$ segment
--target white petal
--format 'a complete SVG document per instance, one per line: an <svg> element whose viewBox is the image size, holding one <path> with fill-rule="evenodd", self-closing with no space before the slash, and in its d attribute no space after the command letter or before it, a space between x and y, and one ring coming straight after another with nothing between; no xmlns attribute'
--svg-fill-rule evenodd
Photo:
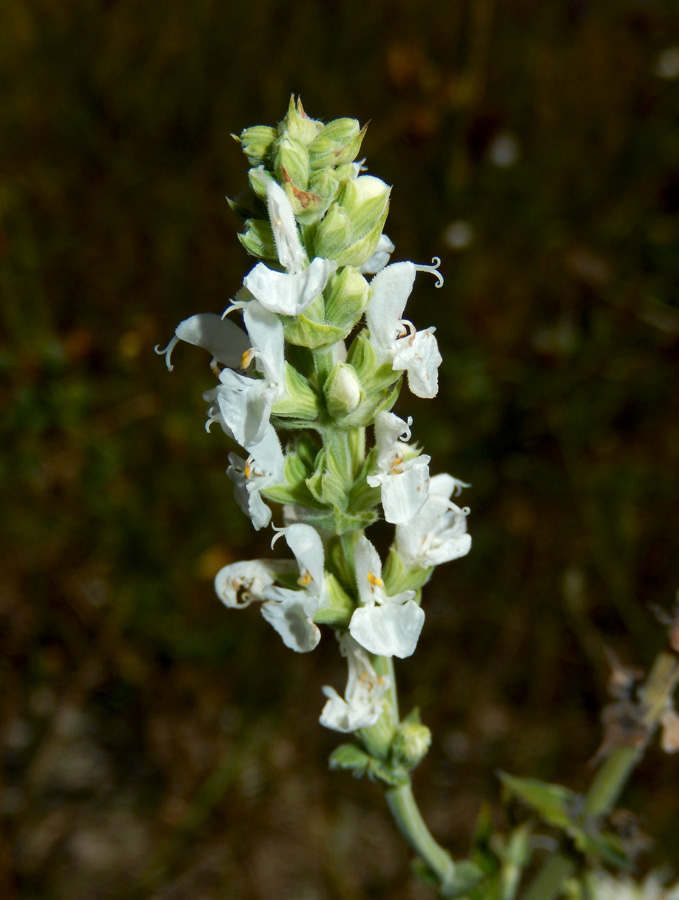
<svg viewBox="0 0 679 900"><path fill-rule="evenodd" d="M215 591L224 604L231 608L242 608L248 606L251 602L263 599L261 594L268 586L272 585L275 579L275 568L262 560L252 560L239 562L225 566L217 574L215 578Z"/></svg>
<svg viewBox="0 0 679 900"><path fill-rule="evenodd" d="M378 655L406 658L414 652L424 621L424 612L413 599L404 604L386 603L380 606L362 607L354 611L349 628L352 637L368 651Z"/></svg>
<svg viewBox="0 0 679 900"><path fill-rule="evenodd" d="M261 441L270 422L271 409L278 396L278 388L270 385L265 379L254 379L236 373L229 369L224 369L220 375L221 386L217 389L216 400L220 415L238 443L245 447L250 447Z"/></svg>
<svg viewBox="0 0 679 900"><path fill-rule="evenodd" d="M392 365L394 370L407 370L409 389L416 397L432 399L438 392L438 368L442 361L437 342L433 333L435 329L431 328L396 340L394 357Z"/></svg>
<svg viewBox="0 0 679 900"><path fill-rule="evenodd" d="M323 290L331 273L336 269L336 262L316 257L307 268L291 274L277 272L269 268L263 263L258 263L244 279L244 285L259 302L268 310L284 315L297 316L307 308Z"/></svg>
<svg viewBox="0 0 679 900"><path fill-rule="evenodd" d="M364 605L373 605L376 601L376 591L378 599L382 597L382 593L375 581L381 581L382 564L377 551L368 538L362 535L357 542L354 553L354 559L358 590L361 601Z"/></svg>
<svg viewBox="0 0 679 900"><path fill-rule="evenodd" d="M427 500L428 494L429 471L428 467L429 457L424 455L401 464L400 471L388 475L383 479L381 497L386 521L395 524L403 524L409 522L419 511Z"/></svg>
<svg viewBox="0 0 679 900"><path fill-rule="evenodd" d="M216 361L230 367L238 366L244 351L248 349L247 335L234 323L214 313L202 313L190 317L179 324L175 332L175 336L164 351L156 350L165 353L168 369L173 369L170 360L173 348L179 340L198 346L208 351Z"/></svg>
<svg viewBox="0 0 679 900"><path fill-rule="evenodd" d="M400 321L415 280L416 268L412 262L399 262L388 266L373 278L370 284L371 298L365 315L372 341L385 353L390 353L394 342L400 330Z"/></svg>
<svg viewBox="0 0 679 900"><path fill-rule="evenodd" d="M285 381L284 336L283 325L278 315L268 310L257 301L253 300L244 307L243 316L245 325L253 348L257 351L256 360L257 367L265 376L270 383L283 386Z"/></svg>
<svg viewBox="0 0 679 900"><path fill-rule="evenodd" d="M324 553L323 544L319 534L311 525L301 523L291 525L284 529L285 539L296 558L301 572L306 571L310 574L319 591L323 585L324 571Z"/></svg>
<svg viewBox="0 0 679 900"><path fill-rule="evenodd" d="M280 600L270 600L263 604L261 612L264 617L280 635L286 646L298 652L309 652L316 647L320 639L320 631L309 617L302 602L298 601L296 595L300 595L300 600L303 601L304 591L287 591L279 590Z"/></svg>
<svg viewBox="0 0 679 900"><path fill-rule="evenodd" d="M274 181L270 180L267 185L267 203L269 216L280 264L288 271L293 272L300 271L306 262L306 255L301 243L294 214L291 203L284 189Z"/></svg>
<svg viewBox="0 0 679 900"><path fill-rule="evenodd" d="M395 247L391 240L383 233L379 239L374 254L368 260L359 267L359 271L364 274L374 274L378 273L386 266Z"/></svg>

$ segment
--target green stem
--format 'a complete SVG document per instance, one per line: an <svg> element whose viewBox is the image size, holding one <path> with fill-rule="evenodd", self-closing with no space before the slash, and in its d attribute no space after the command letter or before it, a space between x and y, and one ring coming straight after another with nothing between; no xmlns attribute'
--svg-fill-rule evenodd
<svg viewBox="0 0 679 900"><path fill-rule="evenodd" d="M583 810L585 815L598 817L607 815L615 806L635 766L639 762L672 695L679 679L679 664L674 656L664 653L658 656L646 681L640 692L641 718L647 730L647 739L638 746L620 746L613 750L597 773L585 797ZM560 847L545 862L523 896L523 900L551 900L576 869L576 859Z"/></svg>
<svg viewBox="0 0 679 900"><path fill-rule="evenodd" d="M392 814L402 834L416 852L436 875L443 886L452 882L455 871L455 865L449 853L438 844L429 831L423 819L413 795L411 784L407 784L388 790L386 795L388 804Z"/></svg>

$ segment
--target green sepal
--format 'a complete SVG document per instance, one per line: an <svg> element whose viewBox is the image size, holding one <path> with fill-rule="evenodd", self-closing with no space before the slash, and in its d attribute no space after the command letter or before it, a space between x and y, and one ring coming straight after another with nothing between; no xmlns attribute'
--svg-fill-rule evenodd
<svg viewBox="0 0 679 900"><path fill-rule="evenodd" d="M248 128L241 132L240 136L231 135L240 145L248 161L251 166L257 166L263 163L269 158L274 141L277 137L278 133L276 129L272 127L259 125Z"/></svg>
<svg viewBox="0 0 679 900"><path fill-rule="evenodd" d="M271 174L267 172L263 166L258 166L250 169L248 173L248 181L252 191L256 197L266 203L267 199L267 186L273 180Z"/></svg>
<svg viewBox="0 0 679 900"><path fill-rule="evenodd" d="M299 189L306 190L308 186L310 170L308 151L302 143L287 135L286 135L277 139L273 149L274 172L278 181L282 184L289 180Z"/></svg>
<svg viewBox="0 0 679 900"><path fill-rule="evenodd" d="M322 122L311 118L305 113L300 97L295 102L295 97L291 94L287 114L278 126L278 133L282 136L287 136L305 145L311 144L324 126Z"/></svg>
<svg viewBox="0 0 679 900"><path fill-rule="evenodd" d="M321 510L325 508L323 504L318 502L308 489L306 482L311 467L305 457L305 450L303 446L301 439L294 450L286 452L285 465L285 482L265 489L261 492L266 498L282 504L286 503L307 508Z"/></svg>
<svg viewBox="0 0 679 900"><path fill-rule="evenodd" d="M326 547L326 568L332 571L347 590L351 591L356 589L354 571L345 553L345 549L340 538L333 536L328 541Z"/></svg>
<svg viewBox="0 0 679 900"><path fill-rule="evenodd" d="M329 166L336 166L352 162L358 154L368 126L367 124L361 129L358 120L347 118L341 118L332 121L323 127L309 146L309 154L312 168L318 169Z"/></svg>
<svg viewBox="0 0 679 900"><path fill-rule="evenodd" d="M238 238L248 253L258 258L278 263L278 257L272 230L269 220L251 218L246 221L246 232L238 234Z"/></svg>
<svg viewBox="0 0 679 900"><path fill-rule="evenodd" d="M319 223L315 244L316 254L325 258L334 259L339 266L348 265L359 267L373 255L388 213L390 188L382 182L383 190L375 191L375 185L378 179L367 182L359 178L346 182L337 203L331 207L324 219Z"/></svg>
<svg viewBox="0 0 679 900"><path fill-rule="evenodd" d="M312 350L331 345L345 338L347 333L343 330L325 322L314 321L309 315L309 307L305 312L289 320L284 327L285 340L292 344L306 347ZM315 306L316 300L309 306Z"/></svg>
<svg viewBox="0 0 679 900"><path fill-rule="evenodd" d="M297 420L312 420L317 418L320 412L319 398L310 386L306 378L297 371L293 366L286 362L286 379L287 395L281 398L274 403L271 414L281 417L290 417Z"/></svg>
<svg viewBox="0 0 679 900"><path fill-rule="evenodd" d="M369 284L356 267L346 266L331 276L324 291L326 320L344 331L345 338L361 318L368 304L369 296Z"/></svg>
<svg viewBox="0 0 679 900"><path fill-rule="evenodd" d="M304 190L298 187L290 177L286 170L283 174L285 178L283 186L293 209L297 221L304 225L309 225L319 220L331 204L313 190Z"/></svg>
<svg viewBox="0 0 679 900"><path fill-rule="evenodd" d="M419 590L429 581L434 571L434 567L415 569L407 569L397 552L395 546L391 546L382 574L387 593L391 596L406 590Z"/></svg>
<svg viewBox="0 0 679 900"><path fill-rule="evenodd" d="M368 777L372 780L378 780L391 787L399 787L408 784L410 780L408 769L401 766L397 766L379 759L372 758L367 770Z"/></svg>
<svg viewBox="0 0 679 900"><path fill-rule="evenodd" d="M403 372L395 371L389 362L379 362L370 338L368 330L363 329L352 342L347 355L347 362L353 365L363 385L366 392L373 392L390 386L401 379Z"/></svg>
<svg viewBox="0 0 679 900"><path fill-rule="evenodd" d="M336 507L323 513L309 515L305 517L305 522L319 530L323 530L335 535L351 534L365 529L371 526L378 518L377 514L371 511L367 511L349 514Z"/></svg>
<svg viewBox="0 0 679 900"><path fill-rule="evenodd" d="M355 601L348 595L334 575L326 572L326 603L313 615L313 621L318 624L326 624L338 628L347 629L351 618L356 607Z"/></svg>

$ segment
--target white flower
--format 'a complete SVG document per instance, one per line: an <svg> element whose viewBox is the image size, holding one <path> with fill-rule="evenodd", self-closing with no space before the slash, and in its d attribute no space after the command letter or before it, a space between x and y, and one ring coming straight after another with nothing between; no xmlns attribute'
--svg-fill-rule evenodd
<svg viewBox="0 0 679 900"><path fill-rule="evenodd" d="M251 301L244 309L243 316L252 346L242 355L242 362L246 367L253 359L263 378L252 378L225 368L219 375L221 385L203 394L204 398L209 404L207 428L215 421L219 421L225 431L250 452L252 447L263 439L269 425L272 405L286 393L283 326L278 316L262 307L257 301Z"/></svg>
<svg viewBox="0 0 679 900"><path fill-rule="evenodd" d="M247 290L267 309L276 313L297 317L323 290L329 277L337 268L336 262L318 257L307 266L307 257L300 240L291 203L283 189L271 179L267 184L267 198L269 214L280 264L287 271L279 272L269 268L265 263L258 263L245 278L243 283Z"/></svg>
<svg viewBox="0 0 679 900"><path fill-rule="evenodd" d="M390 361L394 369L407 371L409 388L414 395L424 398L433 398L438 393L438 367L442 361L434 334L435 328L429 328L419 333L409 321L401 319L418 271L432 272L437 278L437 287L442 287L443 279L438 270L441 261L435 258L435 265L425 266L406 261L392 264L383 269L371 281L371 299L366 312L366 318L372 341L381 359Z"/></svg>
<svg viewBox="0 0 679 900"><path fill-rule="evenodd" d="M343 699L333 687L323 686L323 692L328 699L324 706L320 718L320 723L328 728L345 733L372 726L378 721L382 712L385 693L389 686L389 678L377 676L368 655L347 632L338 635L341 654L347 658L348 668L348 677Z"/></svg>
<svg viewBox="0 0 679 900"><path fill-rule="evenodd" d="M386 235L382 234L379 239L374 253L368 260L359 267L359 271L363 274L375 274L381 271L388 264L391 254L395 248L394 244Z"/></svg>
<svg viewBox="0 0 679 900"><path fill-rule="evenodd" d="M393 524L403 524L409 522L425 503L428 493L429 473L428 464L431 458L426 454L405 460L404 443L410 439L411 418L406 422L392 413L383 411L378 414L375 421L375 434L377 450L377 473L367 477L368 484L372 487L381 486L381 498L386 520Z"/></svg>
<svg viewBox="0 0 679 900"><path fill-rule="evenodd" d="M310 525L296 524L281 530L296 558L300 576L298 580L301 590L286 589L275 585L278 574L294 572L295 565L290 561L276 561L256 560L234 563L221 569L215 579L215 591L220 598L229 608L244 608L254 601L263 601L261 613L280 635L286 645L297 652L308 652L316 646L320 638L320 631L311 619L325 600L324 553L320 536Z"/></svg>
<svg viewBox="0 0 679 900"><path fill-rule="evenodd" d="M280 530L274 541L283 533L297 561L300 573L298 583L302 590L293 590L273 585L265 587L262 593L267 601L262 608L262 614L281 636L286 646L298 652L307 652L315 648L320 639L320 631L313 621L313 616L325 601L326 593L323 544L317 531L310 525L298 523Z"/></svg>
<svg viewBox="0 0 679 900"><path fill-rule="evenodd" d="M349 630L352 636L360 645L372 654L405 658L413 654L424 620L424 613L414 600L416 591L408 590L392 596L387 596L381 576L381 562L374 545L363 535L357 542L355 550L355 564L357 584L361 606L355 610L350 621Z"/></svg>
<svg viewBox="0 0 679 900"><path fill-rule="evenodd" d="M588 894L594 900L679 900L679 882L673 886L664 887L666 876L661 872L656 871L649 873L643 881L638 883L626 875L615 877L602 870L587 875L587 882Z"/></svg>
<svg viewBox="0 0 679 900"><path fill-rule="evenodd" d="M252 448L252 452L246 461L233 452L229 454L230 465L226 473L234 484L234 495L240 507L251 519L256 530L266 527L271 519L271 511L260 495L262 490L285 481L285 459L278 436L273 426L269 424L261 441Z"/></svg>
<svg viewBox="0 0 679 900"><path fill-rule="evenodd" d="M396 546L398 554L407 568L412 569L436 566L463 556L469 552L471 545L471 537L466 531L466 520L469 510L460 508L450 500L451 495L467 485L447 474L442 473L431 478L429 484L429 492L425 503L413 518L405 524L396 525Z"/></svg>
<svg viewBox="0 0 679 900"><path fill-rule="evenodd" d="M202 313L191 316L178 325L174 336L165 349L155 348L155 352L166 357L166 363L168 370L172 371L171 356L174 348L180 340L204 348L213 355L212 366L217 362L229 367L240 366L242 355L248 348L248 337L238 326L214 313Z"/></svg>
<svg viewBox="0 0 679 900"><path fill-rule="evenodd" d="M217 595L227 607L240 609L248 606L254 601L263 601L263 590L273 584L276 578L277 572L281 571L281 561L250 560L234 563L223 567L216 575L214 584ZM284 563L289 567L291 563Z"/></svg>

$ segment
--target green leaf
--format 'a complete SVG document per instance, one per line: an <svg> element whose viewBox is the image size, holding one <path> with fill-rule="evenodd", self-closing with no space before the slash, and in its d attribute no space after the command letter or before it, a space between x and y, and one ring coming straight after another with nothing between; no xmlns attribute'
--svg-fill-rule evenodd
<svg viewBox="0 0 679 900"><path fill-rule="evenodd" d="M498 774L506 789L536 811L548 823L560 828L569 828L572 823L573 815L579 806L580 798L576 793L560 785L547 783L535 779L521 778L503 773Z"/></svg>
<svg viewBox="0 0 679 900"><path fill-rule="evenodd" d="M331 770L341 769L347 771L351 771L355 778L359 778L364 775L372 758L355 744L341 744L331 754L329 760L329 766Z"/></svg>

